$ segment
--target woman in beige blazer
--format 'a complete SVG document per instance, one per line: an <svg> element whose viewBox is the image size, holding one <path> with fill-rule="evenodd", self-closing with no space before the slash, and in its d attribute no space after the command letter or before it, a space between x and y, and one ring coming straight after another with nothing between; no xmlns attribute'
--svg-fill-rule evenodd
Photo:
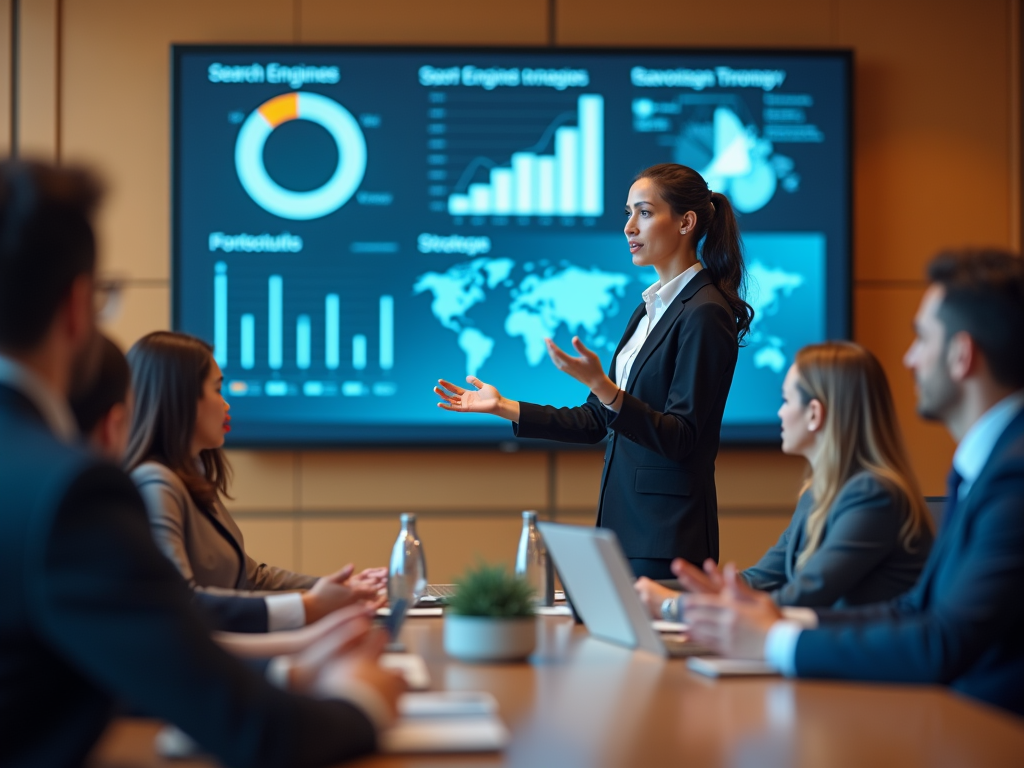
<svg viewBox="0 0 1024 768"><path fill-rule="evenodd" d="M183 333L155 332L140 339L128 353L135 401L126 465L144 498L156 542L193 589L224 593L311 590L301 598L306 623L328 612L361 599L373 601L386 582L386 568L369 569L353 577L350 566L322 579L258 562L246 553L243 534L221 502L228 494L230 469L222 448L230 423L229 406L221 394L223 376L208 344Z"/></svg>

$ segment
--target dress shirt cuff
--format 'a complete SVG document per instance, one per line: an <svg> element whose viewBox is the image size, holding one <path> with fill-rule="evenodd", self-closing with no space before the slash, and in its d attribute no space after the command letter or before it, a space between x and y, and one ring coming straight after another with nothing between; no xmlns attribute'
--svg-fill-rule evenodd
<svg viewBox="0 0 1024 768"><path fill-rule="evenodd" d="M296 592L290 592L271 595L264 598L266 604L268 620L268 632L300 628L305 625L306 617L301 594Z"/></svg>
<svg viewBox="0 0 1024 768"><path fill-rule="evenodd" d="M282 690L288 690L288 682L291 665L289 658L286 656L276 656L271 658L265 672L265 676L268 682Z"/></svg>
<svg viewBox="0 0 1024 768"><path fill-rule="evenodd" d="M796 676L795 656L797 643L800 634L805 629L800 623L783 619L778 621L773 624L766 637L764 649L765 661L788 678Z"/></svg>
<svg viewBox="0 0 1024 768"><path fill-rule="evenodd" d="M816 629L819 623L818 616L814 610L804 607L782 607L781 611L785 620L791 622L798 624L804 629Z"/></svg>

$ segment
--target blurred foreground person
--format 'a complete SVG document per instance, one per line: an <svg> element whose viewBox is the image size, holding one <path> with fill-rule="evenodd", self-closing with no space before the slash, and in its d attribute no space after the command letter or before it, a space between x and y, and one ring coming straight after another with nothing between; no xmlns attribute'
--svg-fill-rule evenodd
<svg viewBox="0 0 1024 768"><path fill-rule="evenodd" d="M290 628L278 620L275 625L276 596L262 597L239 596L196 591L192 601L201 608L215 632L214 637L220 645L235 653L246 657L267 658L302 652L349 621L362 617L370 617L380 601L362 602L326 614L320 619L301 629ZM75 392L70 403L80 434L87 445L112 463L121 464L127 446L133 406L129 366L124 354L112 340L103 335L100 341L99 361L91 383Z"/></svg>
<svg viewBox="0 0 1024 768"><path fill-rule="evenodd" d="M257 561L246 552L243 534L222 501L229 497L230 466L223 449L226 434L230 431L230 407L222 395L223 375L208 343L186 334L160 331L143 336L128 352L135 402L125 463L146 504L156 544L176 566L193 591L219 595L248 596L254 591L282 593L268 597L271 629L296 627L316 620L337 609L363 601L374 601L386 586L387 568L371 568L354 575L350 565L320 579Z"/></svg>
<svg viewBox="0 0 1024 768"><path fill-rule="evenodd" d="M0 619L0 765L80 765L111 719L115 700L174 723L225 764L243 766L329 765L374 749L376 728L388 722L403 684L375 662L383 641L378 634L349 644L349 623L334 645L350 652L343 658L319 657L305 675L288 673L289 683L310 696L284 692L214 644L192 606L189 591L153 542L143 503L130 479L119 469L77 444L77 430L67 399L94 376L99 347L95 321L95 243L91 221L99 196L97 184L84 172L36 164L0 162L0 581L5 587Z"/></svg>

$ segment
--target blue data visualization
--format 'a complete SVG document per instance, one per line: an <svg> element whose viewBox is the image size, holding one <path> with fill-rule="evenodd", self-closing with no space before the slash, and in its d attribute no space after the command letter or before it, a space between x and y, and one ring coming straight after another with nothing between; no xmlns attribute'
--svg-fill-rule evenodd
<svg viewBox="0 0 1024 768"><path fill-rule="evenodd" d="M747 298L756 314L740 356L723 424L725 441L776 442L781 383L797 349L805 344L848 336L850 295L850 55L844 52L354 48L175 46L173 57L173 327L208 340L224 376L233 415L232 445L289 445L494 442L514 439L508 424L493 417L449 413L436 408L435 380L478 377L514 399L564 406L582 403L588 391L552 365L544 347L548 337L567 349L576 334L607 364L655 272L633 266L623 230L627 192L637 171L660 162L690 165L731 201L738 215L748 272Z"/></svg>

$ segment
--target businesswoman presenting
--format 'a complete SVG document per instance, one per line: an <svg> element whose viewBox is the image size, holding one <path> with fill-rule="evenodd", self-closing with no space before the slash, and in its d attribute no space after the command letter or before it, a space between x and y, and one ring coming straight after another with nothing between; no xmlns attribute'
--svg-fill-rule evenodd
<svg viewBox="0 0 1024 768"><path fill-rule="evenodd" d="M547 340L548 353L556 366L592 390L585 404L569 409L508 400L494 387L470 376L466 380L476 389L465 389L442 379L434 390L443 400L438 406L450 411L490 413L512 421L516 436L592 444L608 437L596 525L614 530L636 575L657 579L672 578L671 559L678 556L697 564L709 557L718 560L719 544L714 465L719 446L721 422L736 363L739 343L749 327L754 312L742 297L745 272L734 213L725 195L712 192L703 178L690 167L661 163L639 173L629 191L624 230L635 266L654 267L660 279L643 292L643 302L632 315L606 374L598 356L573 337L574 357Z"/></svg>

